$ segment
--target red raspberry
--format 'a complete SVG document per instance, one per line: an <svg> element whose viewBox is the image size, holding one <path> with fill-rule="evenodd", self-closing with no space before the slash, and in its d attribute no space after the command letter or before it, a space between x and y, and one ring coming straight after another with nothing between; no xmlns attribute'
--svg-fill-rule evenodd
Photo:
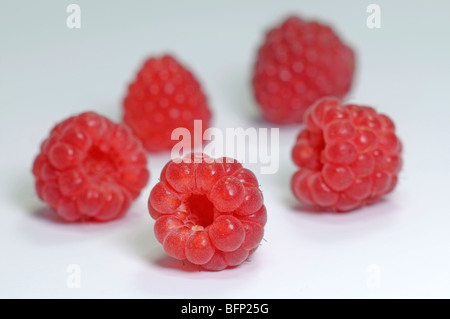
<svg viewBox="0 0 450 319"><path fill-rule="evenodd" d="M293 176L291 185L294 195L303 203L337 211L348 211L364 205L378 201L382 196L392 191L397 183L397 177L402 165L401 151L403 146L395 133L395 126L391 119L385 115L377 113L373 108L366 106L350 105L342 105L339 100L332 98L325 98L316 102L305 114L306 129L301 132L298 137L292 153L294 163L302 169Z"/></svg>
<svg viewBox="0 0 450 319"><path fill-rule="evenodd" d="M207 270L221 270L230 266L236 266L244 262L256 249L263 237L265 225L267 218L262 194L258 187L257 179L253 173L234 160L227 158L214 159L202 154L196 154L185 158L180 163L171 161L165 166L161 173L161 180L151 191L148 202L150 214L156 221L154 228L155 236L170 256L196 264Z"/></svg>
<svg viewBox="0 0 450 319"><path fill-rule="evenodd" d="M108 221L122 216L130 205L131 201L137 197L149 179L149 173L146 168L147 161L145 152L139 140L135 138L127 127L112 122L105 117L92 112L88 112L69 118L58 124L51 130L50 135L42 144L40 154L36 157L33 167L33 173L36 179L36 189L39 197L46 202L64 219L68 221Z"/></svg>
<svg viewBox="0 0 450 319"><path fill-rule="evenodd" d="M169 150L179 141L170 139L173 130L180 127L187 128L194 136L194 120L202 120L202 133L208 128L211 116L207 101L198 82L192 73L170 56L166 56L159 58L151 58L146 61L134 81L129 87L128 93L124 101L124 121L141 140L145 148L151 152Z"/></svg>
<svg viewBox="0 0 450 319"><path fill-rule="evenodd" d="M352 50L342 42L330 27L316 22L308 22L296 17L290 17L279 26L268 32L264 43L259 49L253 76L253 84L254 94L265 118L269 121L281 124L301 122L306 109L321 97L330 96L342 97L350 90L354 69L354 55Z"/></svg>

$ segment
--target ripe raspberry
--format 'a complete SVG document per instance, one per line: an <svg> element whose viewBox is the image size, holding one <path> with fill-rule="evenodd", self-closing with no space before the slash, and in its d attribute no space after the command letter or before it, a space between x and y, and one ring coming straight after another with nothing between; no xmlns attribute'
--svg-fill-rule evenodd
<svg viewBox="0 0 450 319"><path fill-rule="evenodd" d="M149 178L149 173L146 168L147 161L145 152L139 140L135 138L127 127L112 122L105 117L92 112L87 112L67 119L56 125L52 130L49 137L42 143L40 153L35 159L33 168L38 196L59 214L64 219L68 221L108 221L122 216L130 205L131 201L137 197Z"/></svg>
<svg viewBox="0 0 450 319"><path fill-rule="evenodd" d="M391 119L385 115L377 113L372 107L348 104L343 106L338 99L331 98L323 98L315 103L305 114L306 129L301 132L298 137L292 153L295 164L300 167L300 171L293 176L291 185L294 195L303 203L337 211L348 211L364 205L378 201L382 196L392 191L397 183L397 177L402 165L401 151L403 146L395 133L395 126Z"/></svg>
<svg viewBox="0 0 450 319"><path fill-rule="evenodd" d="M230 266L237 266L243 262L255 251L263 237L267 217L262 194L258 187L257 179L253 173L234 160L227 158L214 159L202 154L195 154L183 159L181 163L170 161L161 172L161 180L151 191L148 204L151 216L156 220L154 228L155 236L170 256L196 264L207 270L221 270Z"/></svg>
<svg viewBox="0 0 450 319"><path fill-rule="evenodd" d="M318 99L327 96L343 97L350 90L354 69L354 55L352 50L342 42L330 27L316 22L308 22L296 17L290 17L279 26L268 32L264 43L259 49L252 82L255 96L265 118L269 121L280 124L301 122L306 109Z"/></svg>
<svg viewBox="0 0 450 319"><path fill-rule="evenodd" d="M179 141L170 139L173 130L180 127L187 128L193 137L194 127L194 120L202 120L202 134L208 128L211 116L206 97L203 93L199 83L190 71L180 64L172 57L167 55L160 58L151 58L146 61L134 81L129 87L128 93L124 101L124 121L141 140L145 148L151 152L169 150Z"/></svg>

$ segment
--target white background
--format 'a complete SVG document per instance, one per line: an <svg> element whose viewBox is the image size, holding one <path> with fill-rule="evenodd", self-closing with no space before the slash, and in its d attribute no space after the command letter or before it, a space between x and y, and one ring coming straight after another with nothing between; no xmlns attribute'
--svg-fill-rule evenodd
<svg viewBox="0 0 450 319"><path fill-rule="evenodd" d="M0 1L0 297L87 298L129 297L158 298L315 298L450 297L450 227L449 190L450 138L449 112L450 4L445 1L376 1L381 7L382 29L368 29L366 23L368 1L108 1L73 1L81 6L81 29L71 30L66 27L66 8L70 1ZM294 125L280 129L280 169L276 175L258 175L269 215L264 241L252 259L238 268L219 272L200 272L167 257L153 235L153 221L147 214L147 197L170 154L149 155L152 179L124 219L106 224L61 224L35 195L31 166L40 144L54 124L70 115L93 109L119 122L126 87L145 57L171 51L196 74L208 95L216 127L271 127L259 119L249 84L256 50L267 28L277 24L291 12L311 19L317 18L333 25L344 40L355 49L358 61L355 83L348 100L374 106L394 119L404 146L404 166L397 189L379 204L346 214L315 214L299 210L289 188L289 180L295 169L290 159L290 151L301 125ZM81 289L67 288L67 266L77 263L81 270ZM376 275L371 266L378 270L380 286L376 289L370 284ZM250 165L258 174L258 165Z"/></svg>

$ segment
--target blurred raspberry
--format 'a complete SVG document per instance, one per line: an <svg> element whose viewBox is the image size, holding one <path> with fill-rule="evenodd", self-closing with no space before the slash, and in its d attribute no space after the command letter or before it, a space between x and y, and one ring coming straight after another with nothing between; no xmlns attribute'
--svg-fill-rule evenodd
<svg viewBox="0 0 450 319"><path fill-rule="evenodd" d="M306 109L318 99L327 96L343 97L350 90L354 71L354 52L344 44L330 27L314 21L309 22L297 17L290 17L281 24L268 32L263 44L259 49L253 75L253 84L254 94L264 117L269 121L280 124L301 122Z"/></svg>
<svg viewBox="0 0 450 319"><path fill-rule="evenodd" d="M211 114L207 103L207 99L199 83L192 73L171 56L167 55L160 58L151 58L146 61L138 73L136 79L130 84L127 95L124 101L124 121L141 140L145 148L151 152L169 150L179 141L171 139L172 131L177 128L186 128L194 137L194 120L202 120L202 131L196 134L203 134L210 124Z"/></svg>
<svg viewBox="0 0 450 319"><path fill-rule="evenodd" d="M146 167L147 161L145 152L139 140L135 138L127 127L112 122L107 118L92 112L87 112L67 119L56 125L52 130L49 137L42 143L40 153L35 159L32 170L36 180L36 189L39 197L58 213L62 218L68 221L108 221L122 216L147 182L149 177L149 173Z"/></svg>

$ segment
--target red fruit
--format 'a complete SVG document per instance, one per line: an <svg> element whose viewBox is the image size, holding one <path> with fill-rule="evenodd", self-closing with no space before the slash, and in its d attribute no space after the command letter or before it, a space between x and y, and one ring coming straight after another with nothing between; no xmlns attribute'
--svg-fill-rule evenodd
<svg viewBox="0 0 450 319"><path fill-rule="evenodd" d="M162 171L160 181L151 191L148 203L150 214L156 220L154 228L155 236L170 256L196 264L207 270L219 270L232 266L236 266L245 261L261 242L267 217L262 194L258 186L258 181L253 173L234 160L228 158L213 159L205 155L194 154L187 157L180 161L170 161Z"/></svg>
<svg viewBox="0 0 450 319"><path fill-rule="evenodd" d="M394 123L386 115L380 114L370 107L353 105L342 105L340 101L334 98L323 98L315 103L305 114L306 129L301 132L298 137L292 153L293 161L301 169L292 177L291 188L296 198L302 203L336 211L346 211L354 209L366 204L375 202L394 189L402 165L401 152L401 143L395 133Z"/></svg>
<svg viewBox="0 0 450 319"><path fill-rule="evenodd" d="M52 130L49 137L42 143L40 153L35 159L32 170L36 180L36 189L40 198L47 203L64 219L68 221L108 221L122 216L147 182L149 177L149 173L146 167L147 161L145 152L139 140L135 138L127 127L112 122L106 118L93 112L89 112L71 117L56 125Z"/></svg>
<svg viewBox="0 0 450 319"><path fill-rule="evenodd" d="M211 115L206 98L199 83L192 73L172 57L167 55L159 58L151 58L146 61L138 73L136 78L129 86L127 95L124 101L124 121L141 141L146 149L151 152L169 150L179 141L171 138L172 131L177 128L187 128L194 137L194 120L202 120L202 131L196 134L203 134L209 126Z"/></svg>
<svg viewBox="0 0 450 319"><path fill-rule="evenodd" d="M262 111L263 116L269 121L281 124L302 122L305 110L321 97L330 96L342 97L350 90L354 71L354 52L344 44L330 27L313 21L309 22L297 17L290 17L279 26L275 27L266 34L265 42L259 49L252 82L255 97Z"/></svg>

